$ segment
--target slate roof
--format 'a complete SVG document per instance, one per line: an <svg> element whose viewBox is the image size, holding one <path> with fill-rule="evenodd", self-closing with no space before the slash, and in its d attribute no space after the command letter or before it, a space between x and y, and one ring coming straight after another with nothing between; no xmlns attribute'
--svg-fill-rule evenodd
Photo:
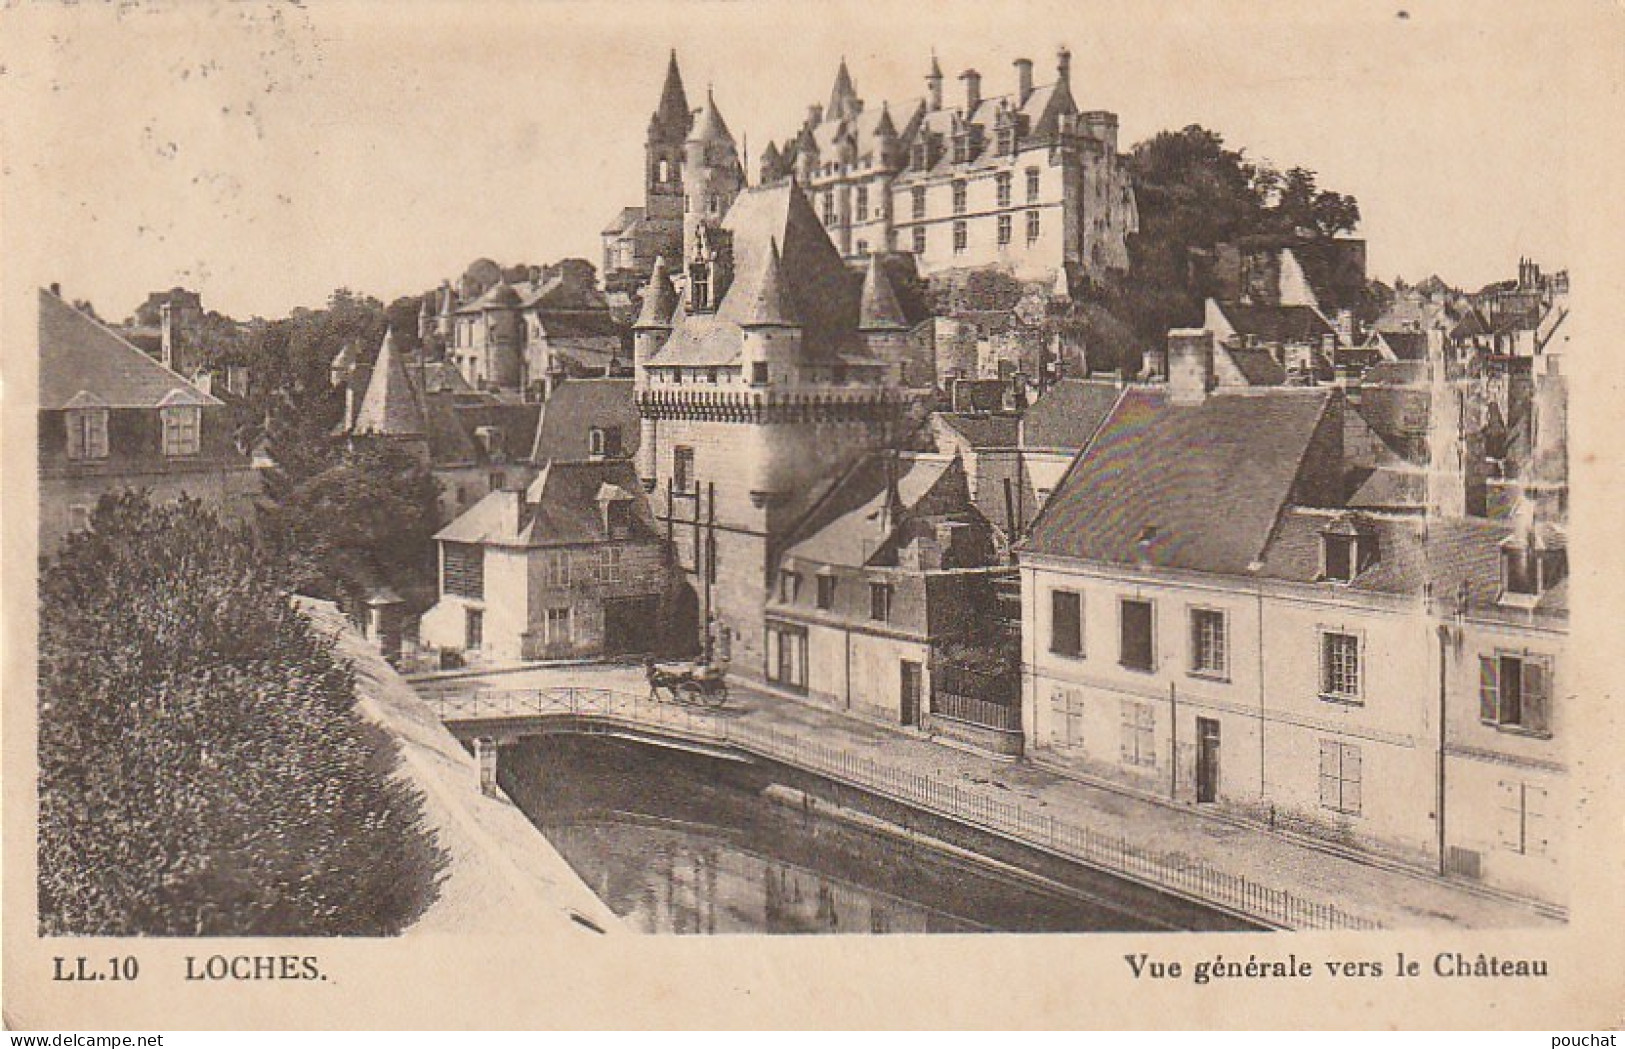
<svg viewBox="0 0 1625 1049"><path fill-rule="evenodd" d="M589 453L589 432L592 427L619 426L623 452L628 457L636 451L640 437L640 421L634 397L633 380L617 378L569 379L557 385L541 408L529 459L536 464L588 459Z"/></svg>
<svg viewBox="0 0 1625 1049"><path fill-rule="evenodd" d="M958 457L902 455L889 465L890 453L870 453L852 466L801 522L784 556L833 566L894 565L898 548L911 530L910 523L926 519L958 519L985 527L985 522L972 506L962 462ZM890 496L889 473L895 471L896 504L887 512Z"/></svg>
<svg viewBox="0 0 1625 1049"><path fill-rule="evenodd" d="M655 261L639 313L633 327L637 329L669 328L678 305L678 297L669 275L668 267L664 256L658 256Z"/></svg>
<svg viewBox="0 0 1625 1049"><path fill-rule="evenodd" d="M1308 342L1318 343L1323 336L1335 334L1335 330L1317 310L1309 306L1283 306L1249 305L1231 302L1221 302L1217 306L1239 336L1253 336L1263 342L1287 344Z"/></svg>
<svg viewBox="0 0 1625 1049"><path fill-rule="evenodd" d="M1076 452L1086 446L1109 415L1124 390L1117 383L1078 379L1063 379L1050 387L1027 411L1021 420L1019 442L1026 449L1058 449Z"/></svg>
<svg viewBox="0 0 1625 1049"><path fill-rule="evenodd" d="M98 321L66 304L61 298L42 288L39 292L39 408L46 410L63 409L78 398L77 405L117 408L156 407L165 404L219 405L223 403L156 361Z"/></svg>
<svg viewBox="0 0 1625 1049"><path fill-rule="evenodd" d="M630 230L642 220L644 215L644 208L639 206L624 206L612 222L601 231L601 235L616 235Z"/></svg>
<svg viewBox="0 0 1625 1049"><path fill-rule="evenodd" d="M660 100L651 122L669 138L680 139L686 135L692 123L693 115L689 106L677 61L675 48L670 54Z"/></svg>
<svg viewBox="0 0 1625 1049"><path fill-rule="evenodd" d="M423 436L427 433L425 418L417 393L408 375L403 355L396 347L392 328L385 335L372 369L370 381L354 421L351 432L358 435Z"/></svg>
<svg viewBox="0 0 1625 1049"><path fill-rule="evenodd" d="M1216 391L1198 405L1173 405L1161 388L1128 388L1088 446L1076 459L1035 522L1026 548L1036 553L1106 562L1138 563L1142 538L1151 539L1145 551L1152 565L1219 573L1241 573L1261 554L1277 516L1292 497L1313 438L1336 392L1325 388Z"/></svg>
<svg viewBox="0 0 1625 1049"><path fill-rule="evenodd" d="M1405 361L1425 361L1428 356L1428 337L1426 332L1390 331L1379 333L1380 337L1388 346L1398 360Z"/></svg>
<svg viewBox="0 0 1625 1049"><path fill-rule="evenodd" d="M1327 587L1421 598L1430 594L1434 600L1453 607L1464 585L1469 610L1496 610L1520 617L1524 613L1501 608L1501 547L1515 532L1509 523L1478 518L1433 519L1356 513L1353 518L1364 533L1376 537L1377 559L1348 583L1325 583ZM1341 516L1337 511L1292 507L1283 516L1265 555L1260 574L1267 578L1315 583L1321 567L1321 534ZM1567 614L1567 579L1543 593L1535 605L1536 612L1562 616Z"/></svg>
<svg viewBox="0 0 1625 1049"><path fill-rule="evenodd" d="M861 330L905 330L910 326L892 284L890 276L880 254L874 253L869 256L861 290L859 325Z"/></svg>
<svg viewBox="0 0 1625 1049"><path fill-rule="evenodd" d="M632 540L653 541L659 537L632 465L624 460L556 462L545 467L526 492L503 490L492 492L436 534L436 539L447 542L527 548L600 543L608 541L599 499L606 486L632 502Z"/></svg>
<svg viewBox="0 0 1625 1049"><path fill-rule="evenodd" d="M1362 480L1347 502L1349 507L1378 510L1421 510L1426 508L1428 495L1427 472L1423 469L1407 463L1379 464Z"/></svg>
<svg viewBox="0 0 1625 1049"><path fill-rule="evenodd" d="M1220 348L1216 351L1226 353L1250 386L1279 386L1286 382L1286 371L1268 350L1260 348Z"/></svg>
<svg viewBox="0 0 1625 1049"><path fill-rule="evenodd" d="M956 115L962 114L962 108L948 106L932 111L918 101L918 119L903 136L909 146L919 135L930 134L939 137L943 148L938 162L931 169L922 172L911 167L898 176L897 183L902 184L928 177L935 172L958 168L998 165L1006 161L994 152L998 113L1007 108L1015 114L1026 118L1028 140L1053 136L1058 130L1061 117L1078 113L1067 81L1059 81L1035 87L1024 104L1013 94L983 97L976 108L965 116L966 123L983 127L983 150L970 164L955 164L952 159L952 141Z"/></svg>
<svg viewBox="0 0 1625 1049"><path fill-rule="evenodd" d="M450 413L438 406L448 403L447 398L429 398L431 431L431 456L436 467L471 462L483 464L491 461L478 437L478 429L493 425L502 433L503 461L521 460L531 446L537 425L540 406L532 403L506 403L489 400L470 403L462 400L450 402ZM441 423L448 418L455 421L456 433L448 432Z"/></svg>
<svg viewBox="0 0 1625 1049"><path fill-rule="evenodd" d="M798 185L791 183L771 187L747 189L738 196L722 224L732 235L734 280L715 314L678 312L670 338L647 363L653 366L706 366L732 364L739 359L743 324L750 321L755 305L755 290L763 284L775 244L779 252L779 282L786 304L801 324L801 353L811 361L834 361L848 354L866 356L865 346L856 329L860 288L855 276L848 270Z"/></svg>
<svg viewBox="0 0 1625 1049"><path fill-rule="evenodd" d="M1014 414L955 412L938 412L934 416L964 439L972 449L1005 449L1017 447L1022 417Z"/></svg>

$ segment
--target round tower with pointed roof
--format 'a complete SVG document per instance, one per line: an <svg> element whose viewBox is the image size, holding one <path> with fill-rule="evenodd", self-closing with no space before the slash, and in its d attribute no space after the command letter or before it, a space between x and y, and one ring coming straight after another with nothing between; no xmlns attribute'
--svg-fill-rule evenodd
<svg viewBox="0 0 1625 1049"><path fill-rule="evenodd" d="M735 141L716 104L713 94L708 88L706 102L697 115L684 147L683 188L683 258L688 259L696 244L696 231L700 223L718 226L744 185L744 174Z"/></svg>

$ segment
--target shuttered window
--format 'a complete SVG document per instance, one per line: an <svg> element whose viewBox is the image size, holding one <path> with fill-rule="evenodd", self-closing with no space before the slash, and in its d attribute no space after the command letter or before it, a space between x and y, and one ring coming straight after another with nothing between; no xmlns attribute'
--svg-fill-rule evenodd
<svg viewBox="0 0 1625 1049"><path fill-rule="evenodd" d="M476 599L483 599L483 549L479 546L447 542L443 544L443 566L442 593Z"/></svg>
<svg viewBox="0 0 1625 1049"><path fill-rule="evenodd" d="M1151 704L1124 700L1121 707L1121 737L1120 750L1122 761L1125 765L1140 767L1154 767L1156 763L1155 744L1155 709Z"/></svg>
<svg viewBox="0 0 1625 1049"><path fill-rule="evenodd" d="M1362 803L1362 758L1360 748L1354 745L1330 740L1322 740L1320 746L1320 800L1323 807L1339 812L1352 815L1360 815Z"/></svg>
<svg viewBox="0 0 1625 1049"><path fill-rule="evenodd" d="M1535 733L1547 733L1550 729L1550 695L1551 667L1549 659L1523 654L1499 653L1480 657L1480 718L1484 722L1502 727L1516 728Z"/></svg>

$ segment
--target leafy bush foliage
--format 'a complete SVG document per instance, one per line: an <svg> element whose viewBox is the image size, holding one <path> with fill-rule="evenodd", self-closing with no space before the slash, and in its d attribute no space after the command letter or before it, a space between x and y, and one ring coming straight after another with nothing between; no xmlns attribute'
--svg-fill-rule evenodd
<svg viewBox="0 0 1625 1049"><path fill-rule="evenodd" d="M73 536L40 577L39 894L42 933L109 935L386 935L400 932L433 901L445 859L422 822L421 797L391 774L398 760L390 739L356 715L352 672L289 602L278 580L247 534L226 527L194 500L156 507L142 493L104 497L93 514L91 530Z"/></svg>

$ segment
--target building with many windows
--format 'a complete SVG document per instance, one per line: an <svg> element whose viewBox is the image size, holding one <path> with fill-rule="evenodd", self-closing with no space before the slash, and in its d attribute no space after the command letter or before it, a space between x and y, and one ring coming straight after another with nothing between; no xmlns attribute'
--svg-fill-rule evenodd
<svg viewBox="0 0 1625 1049"><path fill-rule="evenodd" d="M868 106L858 94L843 59L826 106L812 105L801 130L782 145L770 144L760 163L762 183L794 177L806 188L824 225L845 257L858 257L879 250L912 251L923 274L994 266L1020 279L1044 283L1061 295L1128 264L1126 238L1139 227L1129 170L1117 150L1117 116L1111 112L1079 110L1071 92L1071 52L1060 49L1053 83L1035 85L1031 60L1015 60L1013 89L1006 95L983 96L981 74L970 68L959 75L963 90L957 105L944 97L943 72L933 56L923 98L898 106Z"/></svg>
<svg viewBox="0 0 1625 1049"><path fill-rule="evenodd" d="M958 103L945 97L942 70L933 56L924 97L898 105L865 103L843 59L826 104L811 105L800 129L781 143L769 142L755 169L759 186L798 181L841 257L856 261L876 252L911 252L921 275L994 267L1063 296L1128 264L1126 238L1139 227L1131 179L1117 142L1118 120L1113 112L1079 110L1071 90L1071 53L1062 48L1051 83L1035 84L1031 60L1017 59L1010 93L983 96L981 74L968 68L960 77L963 87ZM724 202L745 185L745 173L728 135L726 150L701 162L693 155L696 141L720 140L726 132L713 103L691 112L674 54L645 140L645 204L623 209L603 232L605 277L612 296L645 283L657 256L672 260L693 235L682 216L702 214L708 201ZM714 222L726 208L710 211Z"/></svg>
<svg viewBox="0 0 1625 1049"><path fill-rule="evenodd" d="M863 717L1019 753L1019 710L1013 702L1001 706L956 684L949 658L953 646L981 644L995 615L995 580L1010 571L999 559L990 526L972 502L963 461L956 455L879 452L857 462L809 513L784 551L766 607L767 682Z"/></svg>
<svg viewBox="0 0 1625 1049"><path fill-rule="evenodd" d="M1353 471L1342 441L1349 429L1342 390L1324 387L1224 388L1212 382L1210 335L1172 333L1167 387L1130 386L1049 499L1020 555L1023 592L1024 723L1029 754L1042 761L1186 803L1219 807L1269 825L1562 904L1562 849L1551 814L1567 803L1561 668L1566 631L1566 543L1561 525L1538 520L1529 502L1510 521L1468 517L1447 497L1424 499L1425 512L1370 510L1346 505ZM1430 472L1429 486L1460 487L1460 474Z"/></svg>

